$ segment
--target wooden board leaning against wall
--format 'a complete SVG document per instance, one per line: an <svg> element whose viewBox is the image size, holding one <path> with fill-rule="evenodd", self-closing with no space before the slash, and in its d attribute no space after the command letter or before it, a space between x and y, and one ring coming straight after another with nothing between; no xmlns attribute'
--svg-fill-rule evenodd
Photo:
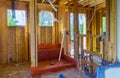
<svg viewBox="0 0 120 78"><path fill-rule="evenodd" d="M18 62L24 62L29 60L28 45L28 20L26 20L27 22L26 21L26 26L21 27L19 26L8 26L7 21L8 20L7 17L7 13L8 9L12 9L11 6L11 2L9 1L1 1L0 3L3 4L0 9L0 11L2 15L0 19L0 21L3 23L0 23L0 34L1 32L0 37L1 46L0 49L1 50L0 54L1 52L0 57L0 61L1 59L0 63L8 63L15 62L17 61L17 57L18 58ZM25 10L26 14L26 19L28 19L27 16L28 18L28 13L27 15L28 11L27 9L28 7L28 3L22 2L15 2L15 9L18 10ZM17 56L18 54L18 57Z"/></svg>

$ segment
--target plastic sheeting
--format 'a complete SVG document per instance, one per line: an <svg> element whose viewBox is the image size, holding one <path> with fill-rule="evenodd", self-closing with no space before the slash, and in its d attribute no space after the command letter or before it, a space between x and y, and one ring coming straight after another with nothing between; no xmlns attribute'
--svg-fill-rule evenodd
<svg viewBox="0 0 120 78"><path fill-rule="evenodd" d="M120 63L118 64L112 64L105 66L101 66L96 69L96 78L119 78L120 76L119 72L120 74Z"/></svg>

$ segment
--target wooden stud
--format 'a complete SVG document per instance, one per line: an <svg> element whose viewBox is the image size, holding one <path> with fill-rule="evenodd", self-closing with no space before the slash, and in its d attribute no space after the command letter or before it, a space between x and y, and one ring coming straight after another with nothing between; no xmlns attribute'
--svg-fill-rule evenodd
<svg viewBox="0 0 120 78"><path fill-rule="evenodd" d="M37 65L37 53L36 55L37 52L37 48L36 50L37 45L36 40L36 16L35 18L36 10L36 0L31 0L30 3L30 46L31 60L31 67L33 67Z"/></svg>
<svg viewBox="0 0 120 78"><path fill-rule="evenodd" d="M105 60L107 60L107 42L110 41L110 0L106 0L106 23L107 21L106 26L106 33L105 40L106 40L104 45L105 45L104 49L103 58Z"/></svg>
<svg viewBox="0 0 120 78"><path fill-rule="evenodd" d="M8 59L7 58L8 54L7 51L8 53L7 48L7 43L8 35L7 37L8 30L6 24L7 17L6 14L6 6L4 4L1 8L2 15L1 18L0 18L2 23L1 24L1 29L0 33L4 33L2 34L1 35L1 43L2 49L1 47L1 52L2 56L1 54L2 59L1 62L2 64L6 64Z"/></svg>
<svg viewBox="0 0 120 78"><path fill-rule="evenodd" d="M46 45L48 43L47 39L48 35L47 31L49 31L47 29L49 28L45 27L45 32L46 32L45 36L45 40L46 44L45 42Z"/></svg>
<svg viewBox="0 0 120 78"><path fill-rule="evenodd" d="M2 61L2 46L0 44L0 65ZM1 38L2 40L1 28L0 26L0 43L2 43L2 41ZM2 13L1 9L2 10L1 6L3 5L0 3L0 10ZM0 18L0 25L2 22L2 18L1 18ZM1 14L0 16L1 17L3 16Z"/></svg>
<svg viewBox="0 0 120 78"><path fill-rule="evenodd" d="M77 37L78 33L78 5L77 7L78 3L78 0L74 0L73 6L74 10L74 57L78 63L79 48L78 44L79 45L78 35Z"/></svg>
<svg viewBox="0 0 120 78"><path fill-rule="evenodd" d="M117 49L117 46L116 45L117 43L116 42L117 41L117 32L116 31L117 31L117 21L116 21L117 20L117 9L116 8L117 8L117 1L116 0L110 0L110 45L108 43L109 47L108 47L109 50L108 51L109 52L108 54L108 61L110 61L110 62L116 62L116 53L118 53L116 52L117 50L116 49ZM109 51L111 49L111 53L110 53L110 51ZM109 53L111 54L109 55ZM110 45L111 45L111 46Z"/></svg>
<svg viewBox="0 0 120 78"><path fill-rule="evenodd" d="M55 43L56 39L55 40L56 36L56 29L55 31L56 27L56 22L53 22L52 31L52 43ZM54 17L56 17L56 12L53 12Z"/></svg>
<svg viewBox="0 0 120 78"><path fill-rule="evenodd" d="M55 40L53 39L54 41L54 43L59 43L59 32L58 21L57 23L56 21L54 26L56 26L52 29L54 33L53 34L54 37L52 38L56 37L55 38ZM58 18L58 12L55 12L54 14L55 16L59 21L60 23L60 20ZM54 36L54 35L55 35L55 36Z"/></svg>
<svg viewBox="0 0 120 78"><path fill-rule="evenodd" d="M56 1L57 0L52 0L52 3L55 3Z"/></svg>
<svg viewBox="0 0 120 78"><path fill-rule="evenodd" d="M27 6L25 10L26 10L26 15L27 13L26 19L27 17L27 23L25 29L24 27L25 31L25 55L24 60L26 61L30 61L29 58L30 54L29 56L29 44L28 46L29 42L29 37L28 39L29 35L28 32L29 34L29 19L28 21L29 17L29 9L28 11L29 7L30 6L26 5Z"/></svg>
<svg viewBox="0 0 120 78"><path fill-rule="evenodd" d="M90 7L93 7L94 6L105 2L105 0L96 0L96 3L95 0L91 0L89 3Z"/></svg>
<svg viewBox="0 0 120 78"><path fill-rule="evenodd" d="M92 32L92 35L96 34L96 11L94 17L93 15L93 20L91 21L92 25L92 30L91 28ZM95 51L96 51L96 38L92 38L93 41L92 42L93 47L92 50ZM94 12L93 11L93 13L94 13Z"/></svg>
<svg viewBox="0 0 120 78"><path fill-rule="evenodd" d="M42 5L45 1L46 0L42 0Z"/></svg>

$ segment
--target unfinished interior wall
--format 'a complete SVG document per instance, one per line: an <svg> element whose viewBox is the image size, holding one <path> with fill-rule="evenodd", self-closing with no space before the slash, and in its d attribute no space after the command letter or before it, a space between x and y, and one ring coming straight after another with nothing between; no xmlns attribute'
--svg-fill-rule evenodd
<svg viewBox="0 0 120 78"><path fill-rule="evenodd" d="M87 30L86 28L87 32L85 32L89 35L92 34L92 30L91 32L92 26L90 20L91 20L93 11L92 9L87 9L86 14L86 23L87 27L86 25ZM89 45L92 45L92 39L87 37L87 49L88 51L92 51L92 46Z"/></svg>
<svg viewBox="0 0 120 78"><path fill-rule="evenodd" d="M55 18L57 16L57 12L54 11L52 7L48 4L42 4L38 3L37 6L37 15L38 21L37 19L37 24L38 28L37 26L38 40L38 44L46 44L59 43L58 40L58 26L57 22L52 22L54 23L53 26L40 26L39 23L39 12L44 11L51 11L53 14Z"/></svg>
<svg viewBox="0 0 120 78"><path fill-rule="evenodd" d="M107 50L105 54L105 60L108 60L110 62L116 62L116 52L117 54L116 49L116 43L117 39L116 41L117 35L116 37L117 33L116 35L117 24L117 20L116 22L117 18L116 13L117 12L116 5L117 5L116 2L117 4L116 0L108 0L106 1L107 11L107 15L108 13L107 18L107 30L108 36L106 46L107 44L106 50Z"/></svg>
<svg viewBox="0 0 120 78"><path fill-rule="evenodd" d="M0 2L2 5L0 7L1 7L0 11L2 15L0 19L2 23L0 23L1 25L1 32L0 30L1 36L0 34L1 38L0 36L1 46L1 59L0 63L5 63L16 62L17 60L17 53L18 55L18 60L19 62L28 61L29 56L28 49L28 34L27 29L28 25L27 27L28 23L25 27L18 27L20 26L16 27L17 26L12 27L8 26L7 21L7 10L10 9L11 9L11 2L7 1L4 1ZM25 10L27 14L27 4L23 2L15 2L15 9L20 10Z"/></svg>
<svg viewBox="0 0 120 78"><path fill-rule="evenodd" d="M102 17L106 17L105 13L106 15L105 7L103 7L103 8L98 5L100 7L97 9L96 16L97 14L96 20L97 18L96 23L96 34L99 35L104 35L103 30L103 26L101 25L103 25L102 21L103 23L102 18ZM100 41L98 40L100 39L96 39L96 50L97 52L101 52L102 54L103 50L102 46L103 48L102 44L103 45L102 41L104 40Z"/></svg>
<svg viewBox="0 0 120 78"><path fill-rule="evenodd" d="M67 20L66 16L67 18L66 14L66 10L65 12L66 7L63 5L63 6L59 4L58 11L58 16L59 22L58 23L58 27L59 31L58 29L59 35L58 33L59 37L59 43L61 43L63 34L63 31L64 29L67 30L66 28L68 27L66 26L67 24L66 20L67 22L66 18ZM65 35L64 40L63 46L66 53L66 45L65 47L66 43L66 37Z"/></svg>
<svg viewBox="0 0 120 78"><path fill-rule="evenodd" d="M87 25L86 23L87 27L87 34L90 35L103 35L102 30L102 18L103 16L106 17L105 14L105 3L101 3L103 4L96 5L96 7L92 8L87 10L86 15L87 13ZM87 39L87 49L88 51L99 52L103 52L101 50L103 49L99 46L103 46L102 45L98 38L94 37L95 38L90 37L88 38Z"/></svg>
<svg viewBox="0 0 120 78"><path fill-rule="evenodd" d="M101 10L98 10L96 13L97 17L95 18L99 20L96 20L96 33L97 35L101 35L101 34L100 30L102 29L100 29L102 25L101 19L102 21L101 14ZM96 51L99 52L100 52L100 47L101 49L100 44L100 43L99 39L96 39Z"/></svg>
<svg viewBox="0 0 120 78"><path fill-rule="evenodd" d="M91 23L92 25L91 29L92 27L91 32L92 30L92 35L96 35L96 25L97 27L96 23L96 19L97 15L96 14L96 10L94 8L93 12L92 17L93 15L93 19ZM96 38L92 38L93 42L92 40L92 47L93 45L92 50L94 52L96 52ZM94 13L94 11L95 11L95 12Z"/></svg>
<svg viewBox="0 0 120 78"><path fill-rule="evenodd" d="M7 29L6 22L7 16L5 15L6 13L6 9L5 11L6 7L5 5L4 7L4 3L2 4L1 2L1 6L0 7L1 7L0 12L2 13L0 18L1 20L1 24L0 22L1 25L0 26L1 32L0 30L1 36L0 34L1 38L0 36L1 40L0 38L1 42L1 48L0 46L1 50L0 54L1 52L0 58L1 56L1 60L0 63L7 63L8 56L7 58L8 54L7 52L9 51L7 51L8 47L7 45L8 41L7 39L8 39L7 33L8 31L8 27Z"/></svg>

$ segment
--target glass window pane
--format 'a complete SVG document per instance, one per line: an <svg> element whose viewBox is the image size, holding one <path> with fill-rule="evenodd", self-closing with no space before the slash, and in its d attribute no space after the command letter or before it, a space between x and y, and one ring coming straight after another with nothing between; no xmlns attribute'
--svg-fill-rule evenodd
<svg viewBox="0 0 120 78"><path fill-rule="evenodd" d="M8 26L26 26L26 15L25 10L15 10L15 18L13 18L12 14L12 10L7 10L7 14L8 20L7 22Z"/></svg>
<svg viewBox="0 0 120 78"><path fill-rule="evenodd" d="M39 25L42 26L53 26L53 13L48 11L41 11L39 14Z"/></svg>
<svg viewBox="0 0 120 78"><path fill-rule="evenodd" d="M74 14L72 13L70 13L70 28L71 40L74 40Z"/></svg>
<svg viewBox="0 0 120 78"><path fill-rule="evenodd" d="M85 14L81 14L77 15L79 16L79 34L86 34L86 19Z"/></svg>
<svg viewBox="0 0 120 78"><path fill-rule="evenodd" d="M106 35L106 17L102 17L102 27L103 35Z"/></svg>

